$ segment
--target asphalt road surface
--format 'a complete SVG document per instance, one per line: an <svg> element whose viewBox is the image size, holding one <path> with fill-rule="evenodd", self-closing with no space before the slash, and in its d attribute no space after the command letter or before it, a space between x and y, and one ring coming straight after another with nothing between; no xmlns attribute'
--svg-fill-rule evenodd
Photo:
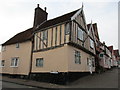
<svg viewBox="0 0 120 90"><path fill-rule="evenodd" d="M114 69L109 70L104 73L91 75L83 77L79 79L74 82L73 81L70 85L71 88L118 88L118 79L120 80L120 78L118 78L118 72L119 73L120 73L120 69L116 68L112 68ZM119 70L119 72L117 71Z"/></svg>
<svg viewBox="0 0 120 90"><path fill-rule="evenodd" d="M118 88L119 85L118 82L119 80L120 82L120 78L117 77L120 75L120 69L116 68L112 68L114 69L108 70L105 72L104 73L91 75L85 76L81 78L80 78L77 80L67 85L68 88ZM2 85L0 81L0 87L2 86L4 88L32 88L37 89L37 88L29 86L21 85L13 83L5 82L3 80ZM47 90L45 89L38 89L41 90Z"/></svg>

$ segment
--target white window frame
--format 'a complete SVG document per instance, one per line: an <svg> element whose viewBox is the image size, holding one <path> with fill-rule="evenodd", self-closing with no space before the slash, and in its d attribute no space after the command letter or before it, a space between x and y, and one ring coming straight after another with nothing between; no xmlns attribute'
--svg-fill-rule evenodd
<svg viewBox="0 0 120 90"><path fill-rule="evenodd" d="M2 51L5 51L6 50L6 46L2 46Z"/></svg>
<svg viewBox="0 0 120 90"><path fill-rule="evenodd" d="M65 35L68 35L70 32L70 23L66 23L65 26Z"/></svg>
<svg viewBox="0 0 120 90"><path fill-rule="evenodd" d="M5 67L5 60L0 60L0 67ZM4 65L2 65L2 61L4 61Z"/></svg>
<svg viewBox="0 0 120 90"><path fill-rule="evenodd" d="M81 58L80 51L75 50L75 64L81 64Z"/></svg>
<svg viewBox="0 0 120 90"><path fill-rule="evenodd" d="M42 58L36 58L36 63L36 67L43 67L44 61L44 59ZM39 63L37 63L38 59L39 61ZM42 62L41 63L41 61L42 61Z"/></svg>
<svg viewBox="0 0 120 90"><path fill-rule="evenodd" d="M94 42L90 37L90 46L93 50L94 46Z"/></svg>
<svg viewBox="0 0 120 90"><path fill-rule="evenodd" d="M42 34L42 38L43 40L47 40L47 31L43 31Z"/></svg>
<svg viewBox="0 0 120 90"><path fill-rule="evenodd" d="M20 47L19 43L16 43L16 48L19 48Z"/></svg>
<svg viewBox="0 0 120 90"><path fill-rule="evenodd" d="M15 58L11 58L11 66L9 67L18 67L19 62L19 58L17 57L13 57ZM17 59L17 63L16 65L16 61Z"/></svg>
<svg viewBox="0 0 120 90"><path fill-rule="evenodd" d="M84 32L81 28L78 27L78 32L77 36L79 40L83 41L84 37L83 39L84 34L83 36Z"/></svg>

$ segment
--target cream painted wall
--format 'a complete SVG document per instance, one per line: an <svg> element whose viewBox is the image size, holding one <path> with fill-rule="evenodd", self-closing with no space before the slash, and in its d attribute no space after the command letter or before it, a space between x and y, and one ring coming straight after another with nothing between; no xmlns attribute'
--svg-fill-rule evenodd
<svg viewBox="0 0 120 90"><path fill-rule="evenodd" d="M65 46L63 47L50 50L46 51L38 52L33 53L33 58L32 71L33 73L37 73L48 72L48 73L52 71L54 72L58 71L59 72L89 72L89 66L87 64L87 58L94 58L94 57L86 53L81 50L75 48L65 44ZM81 64L75 64L74 50L76 50L80 51L81 55ZM44 58L44 60L43 67L36 67L36 58ZM93 71L95 71L95 68L93 68Z"/></svg>
<svg viewBox="0 0 120 90"><path fill-rule="evenodd" d="M28 75L30 66L31 51L31 47L32 45L30 41L26 41L28 42L19 43L20 47L18 48L16 48L16 44L8 45L6 46L6 50L2 52L2 59L5 60L5 67L2 68L3 73L12 74L19 74ZM14 57L19 57L19 60L18 67L11 67L11 58L13 58Z"/></svg>
<svg viewBox="0 0 120 90"><path fill-rule="evenodd" d="M87 58L90 58L88 59L93 58L94 58L92 55L88 54L85 52L79 49L75 48L74 48L71 46L67 46L68 56L68 71L71 72L89 72L89 65L87 65ZM80 51L81 59L81 64L75 64L75 50ZM93 67L92 70L95 71L95 67Z"/></svg>
<svg viewBox="0 0 120 90"><path fill-rule="evenodd" d="M54 49L46 51L38 52L33 53L33 59L32 63L33 61L32 66L32 72L35 72L33 73L38 72L52 72L50 71L57 72L55 71L62 72L67 72L68 68L68 60L67 62L68 59L67 50L66 46L62 47L61 47ZM43 58L44 59L43 66L44 67L36 67L36 58Z"/></svg>

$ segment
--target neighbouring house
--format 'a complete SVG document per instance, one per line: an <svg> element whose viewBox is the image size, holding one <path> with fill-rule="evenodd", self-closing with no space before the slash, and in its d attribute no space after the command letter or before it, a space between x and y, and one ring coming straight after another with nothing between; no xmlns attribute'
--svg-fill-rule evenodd
<svg viewBox="0 0 120 90"><path fill-rule="evenodd" d="M113 62L114 58L113 60L113 52L114 54L113 50L113 46L108 46L109 49L111 53L111 67L113 67L114 63Z"/></svg>
<svg viewBox="0 0 120 90"><path fill-rule="evenodd" d="M114 64L115 66L119 66L118 65L120 61L118 60L120 60L119 51L117 48L116 50L114 50L115 59Z"/></svg>
<svg viewBox="0 0 120 90"><path fill-rule="evenodd" d="M109 46L109 50L111 51L111 58L112 56L111 61L111 66L113 67L114 66L118 66L119 58L119 50L115 50L114 51L113 46Z"/></svg>
<svg viewBox="0 0 120 90"><path fill-rule="evenodd" d="M100 49L102 50L99 55L101 59L100 61L100 65L104 68L106 69L110 69L111 67L111 53L109 49L105 44L105 42L103 42L102 44L101 42Z"/></svg>
<svg viewBox="0 0 120 90"><path fill-rule="evenodd" d="M97 73L100 68L99 60L100 61L99 55L100 51L99 45L100 47L100 41L98 32L97 23L91 24L93 23L87 25L88 29L92 29L88 32L91 32L95 43L94 46L95 44L95 51L96 55L95 56L95 69Z"/></svg>
<svg viewBox="0 0 120 90"><path fill-rule="evenodd" d="M41 73L60 73L79 72L91 72L91 73L95 71L95 44L94 46L95 41L93 36L93 32L92 34L88 34L89 31L88 31L86 23L84 14L83 7L79 9L63 15L55 18L53 19L47 20L47 16L48 14L46 11L46 7L45 10L41 9L38 4L37 8L35 8L34 21L33 27L29 29L17 34L10 39L4 43L2 45L2 58L4 65L3 63L2 72L3 74L18 75L27 75L25 76L32 75L38 75Z"/></svg>
<svg viewBox="0 0 120 90"><path fill-rule="evenodd" d="M32 50L31 52L32 48L32 31L33 29L31 28L27 30L17 34L13 37L4 43L2 45L2 60L4 60L4 67L2 67L2 73L4 74L19 75L19 74L24 75L28 75L30 70L31 60Z"/></svg>

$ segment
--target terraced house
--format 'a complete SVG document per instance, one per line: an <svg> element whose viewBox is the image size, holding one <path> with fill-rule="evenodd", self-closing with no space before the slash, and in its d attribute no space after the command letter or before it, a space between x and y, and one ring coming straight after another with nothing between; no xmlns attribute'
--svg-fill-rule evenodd
<svg viewBox="0 0 120 90"><path fill-rule="evenodd" d="M33 27L20 33L19 33L4 43L2 45L2 60L4 60L4 67L2 67L2 73L4 74L19 75L27 75L25 76L32 75L37 75L41 73L58 73L81 72L91 72L91 73L95 71L95 53L96 55L95 48L95 37L92 28L87 28L84 12L82 7L79 9L63 15L49 20L47 20L47 16L48 14L46 11L46 7L45 10L41 9L38 4L37 8L35 9L34 22Z"/></svg>

